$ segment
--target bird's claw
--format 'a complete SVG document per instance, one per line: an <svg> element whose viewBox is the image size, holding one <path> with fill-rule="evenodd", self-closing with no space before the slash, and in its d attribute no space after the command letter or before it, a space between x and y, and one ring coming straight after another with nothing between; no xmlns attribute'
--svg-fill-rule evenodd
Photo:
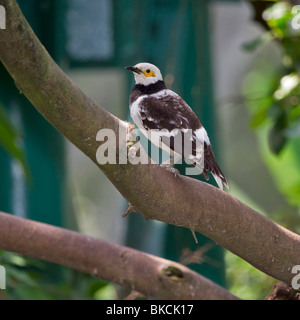
<svg viewBox="0 0 300 320"><path fill-rule="evenodd" d="M134 145L133 147L134 142L132 145L127 144L128 152L128 158L134 159L136 156L138 150Z"/></svg>
<svg viewBox="0 0 300 320"><path fill-rule="evenodd" d="M130 149L136 142L136 138L137 138L136 134L135 127L133 124L128 122L127 124L127 128L126 139L127 149Z"/></svg>
<svg viewBox="0 0 300 320"><path fill-rule="evenodd" d="M134 125L128 122L127 124L126 143L126 144L128 155L129 158L134 159L136 156L138 149L136 146L137 140L137 136L136 132L135 127Z"/></svg>

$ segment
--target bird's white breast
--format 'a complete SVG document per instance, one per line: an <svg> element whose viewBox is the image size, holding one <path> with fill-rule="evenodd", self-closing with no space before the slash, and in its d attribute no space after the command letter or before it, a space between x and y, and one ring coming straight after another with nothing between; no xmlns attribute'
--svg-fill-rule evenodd
<svg viewBox="0 0 300 320"><path fill-rule="evenodd" d="M130 106L130 114L134 122L141 131L146 131L143 126L143 125L140 113L141 109L140 108L140 103L143 99L147 97L148 96L144 95L142 96L141 96L133 102Z"/></svg>

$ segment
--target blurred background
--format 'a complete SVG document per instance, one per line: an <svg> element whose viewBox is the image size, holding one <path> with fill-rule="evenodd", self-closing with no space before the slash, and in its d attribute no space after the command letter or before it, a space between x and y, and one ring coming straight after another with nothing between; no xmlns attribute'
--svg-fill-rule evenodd
<svg viewBox="0 0 300 320"><path fill-rule="evenodd" d="M231 194L269 218L295 232L300 232L299 206L300 202L300 99L299 59L300 55L300 8L292 1L125 0L23 0L18 3L36 34L55 60L79 87L102 107L122 119L130 121L128 103L133 77L123 67L141 62L149 62L158 66L162 72L167 86L182 96L194 110L208 131L218 161L229 182ZM129 246L185 264L244 299L262 299L271 292L275 281L198 233L198 246L189 230L154 221L145 222L139 214L133 214L124 220L121 216L128 204L96 166L45 121L24 96L20 95L11 78L1 64L0 76L0 211L75 230L116 243ZM0 250L0 262L7 270L7 290L0 290L0 297L4 299L122 299L129 293L115 285L72 270L6 252Z"/></svg>

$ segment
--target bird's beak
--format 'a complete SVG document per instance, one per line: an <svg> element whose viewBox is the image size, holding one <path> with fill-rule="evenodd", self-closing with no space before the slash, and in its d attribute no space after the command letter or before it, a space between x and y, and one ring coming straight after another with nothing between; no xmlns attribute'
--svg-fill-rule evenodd
<svg viewBox="0 0 300 320"><path fill-rule="evenodd" d="M140 74L143 72L139 69L133 66L129 66L124 68L135 73Z"/></svg>

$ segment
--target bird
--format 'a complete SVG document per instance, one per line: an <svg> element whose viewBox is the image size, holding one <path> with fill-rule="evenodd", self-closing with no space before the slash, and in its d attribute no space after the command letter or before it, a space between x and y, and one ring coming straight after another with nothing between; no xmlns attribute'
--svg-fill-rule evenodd
<svg viewBox="0 0 300 320"><path fill-rule="evenodd" d="M167 88L159 68L150 63L143 62L125 68L133 73L135 80L135 84L132 89L129 100L130 115L133 121L140 131L152 142L171 155L169 164L163 163L162 165L171 171L174 165L180 158L184 158L186 162L191 164L198 169L199 173L203 175L206 180L210 180L208 172L212 174L219 188L223 191L223 184L229 189L228 183L215 158L212 146L206 131L197 116L188 104L177 94L173 91ZM187 133L188 139L182 137Z"/></svg>

